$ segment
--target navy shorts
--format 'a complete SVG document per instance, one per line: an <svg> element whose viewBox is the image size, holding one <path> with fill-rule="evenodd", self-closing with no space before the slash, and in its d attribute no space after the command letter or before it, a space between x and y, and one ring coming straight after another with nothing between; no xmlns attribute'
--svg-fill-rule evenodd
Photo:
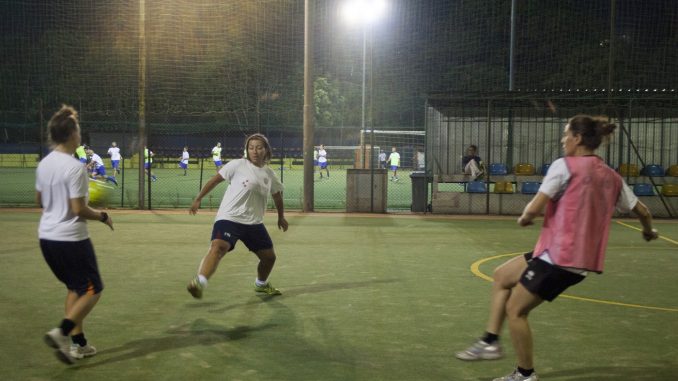
<svg viewBox="0 0 678 381"><path fill-rule="evenodd" d="M524 255L529 267L521 274L520 283L529 291L550 302L563 292L568 288L582 281L586 276L571 272L551 264L538 258L533 258L533 253L531 252Z"/></svg>
<svg viewBox="0 0 678 381"><path fill-rule="evenodd" d="M328 165L327 162L322 162L324 163L319 163L320 170L321 169L326 169Z"/></svg>
<svg viewBox="0 0 678 381"><path fill-rule="evenodd" d="M188 166L187 163L181 162L179 162L179 167L183 169L187 169Z"/></svg>
<svg viewBox="0 0 678 381"><path fill-rule="evenodd" d="M231 247L229 251L234 249L238 240L241 240L249 250L256 253L261 250L270 249L273 247L272 241L264 225L260 224L250 225L242 224L226 220L219 220L214 223L211 240L220 239L229 242Z"/></svg>
<svg viewBox="0 0 678 381"><path fill-rule="evenodd" d="M119 169L119 166L120 160L111 160L111 165L113 169Z"/></svg>
<svg viewBox="0 0 678 381"><path fill-rule="evenodd" d="M72 242L68 241L56 241L40 239L40 246L44 257L47 263L54 274L68 289L73 291L80 295L89 294L91 295L100 293L103 289L103 285L99 273L94 249L90 239Z"/></svg>

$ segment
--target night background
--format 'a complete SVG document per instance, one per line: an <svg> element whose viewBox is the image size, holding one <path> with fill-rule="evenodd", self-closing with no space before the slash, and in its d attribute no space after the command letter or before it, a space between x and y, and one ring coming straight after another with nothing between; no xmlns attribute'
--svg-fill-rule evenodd
<svg viewBox="0 0 678 381"><path fill-rule="evenodd" d="M197 133L219 130L237 133L284 131L301 137L303 95L304 1L146 0L147 117L149 134ZM139 103L139 2L125 0L93 1L2 1L0 7L3 16L0 73L0 121L3 143L22 143L39 141L38 123L62 103L72 104L80 111L84 131L133 131L137 128ZM461 94L507 91L509 87L509 62L511 1L415 1L389 0L386 12L367 31L367 127L423 129L426 96L433 92ZM611 78L613 89L672 89L676 87L678 51L678 3L672 0L617 1L613 20L610 1L530 1L516 1L515 36L515 90L604 89ZM323 129L359 127L361 115L362 29L343 20L339 1L317 1L313 13L316 126L322 136ZM609 66L611 22L614 30L612 73Z"/></svg>

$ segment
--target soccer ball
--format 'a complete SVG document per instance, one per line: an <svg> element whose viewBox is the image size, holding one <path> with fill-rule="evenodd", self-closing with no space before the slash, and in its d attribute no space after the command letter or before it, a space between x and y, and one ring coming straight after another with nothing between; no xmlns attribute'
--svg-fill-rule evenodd
<svg viewBox="0 0 678 381"><path fill-rule="evenodd" d="M89 194L89 205L98 207L107 206L109 202L111 195L113 191L113 187L101 181L90 179L89 182L88 192Z"/></svg>

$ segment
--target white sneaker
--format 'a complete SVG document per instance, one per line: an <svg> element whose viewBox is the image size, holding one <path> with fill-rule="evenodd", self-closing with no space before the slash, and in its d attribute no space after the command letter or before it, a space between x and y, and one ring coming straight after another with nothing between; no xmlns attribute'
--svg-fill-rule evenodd
<svg viewBox="0 0 678 381"><path fill-rule="evenodd" d="M75 363L75 359L71 356L70 351L71 341L70 337L66 335L62 335L60 328L54 328L45 334L44 339L45 343L49 346L56 349L55 354L59 360L69 365Z"/></svg>
<svg viewBox="0 0 678 381"><path fill-rule="evenodd" d="M506 376L498 378L496 378L492 381L538 381L539 379L535 371L529 376L524 376L516 369L515 371L510 374Z"/></svg>
<svg viewBox="0 0 678 381"><path fill-rule="evenodd" d="M97 351L95 347L88 344L84 346L81 346L76 344L72 344L70 348L70 352L71 356L77 359L81 359L86 357L90 357L96 355Z"/></svg>
<svg viewBox="0 0 678 381"><path fill-rule="evenodd" d="M486 360L492 360L501 358L503 355L501 347L497 341L493 344L489 344L481 340L479 340L471 346L465 350L461 352L456 352L455 357L461 360L467 361Z"/></svg>

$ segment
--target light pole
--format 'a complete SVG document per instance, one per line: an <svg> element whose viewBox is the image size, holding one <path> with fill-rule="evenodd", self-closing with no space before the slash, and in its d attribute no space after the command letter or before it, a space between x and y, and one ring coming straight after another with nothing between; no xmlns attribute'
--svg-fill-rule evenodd
<svg viewBox="0 0 678 381"><path fill-rule="evenodd" d="M344 3L342 11L344 19L351 24L360 24L362 29L363 42L362 47L362 90L361 113L361 134L362 166L364 169L366 160L365 156L366 152L364 140L365 126L366 100L366 56L367 30L385 11L387 3L383 0L349 0Z"/></svg>

